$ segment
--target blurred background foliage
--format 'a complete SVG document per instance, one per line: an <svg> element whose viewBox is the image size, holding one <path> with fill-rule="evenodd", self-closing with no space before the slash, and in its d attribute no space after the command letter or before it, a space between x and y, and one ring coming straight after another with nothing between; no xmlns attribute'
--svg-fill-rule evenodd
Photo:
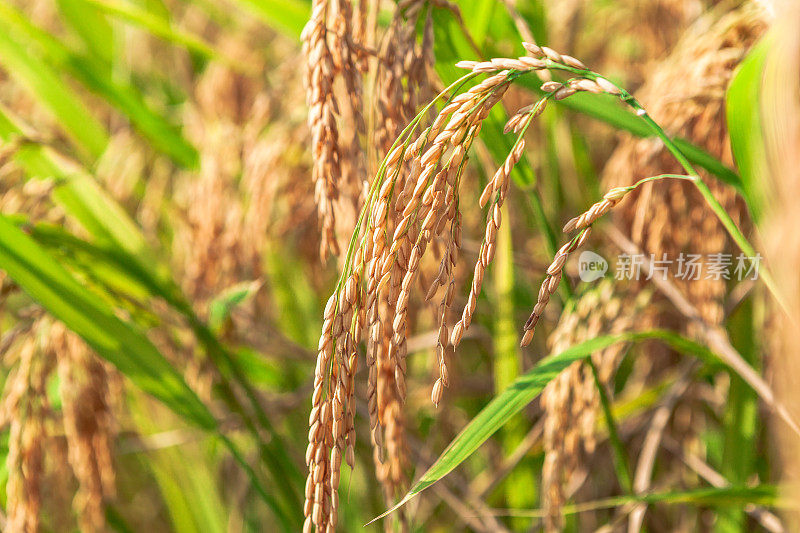
<svg viewBox="0 0 800 533"><path fill-rule="evenodd" d="M4 0L0 5L0 319L3 387L0 486L4 528L10 531L297 531L301 528L310 394L323 307L337 279L338 258L320 262L299 36L311 9L305 0ZM357 468L342 475L340 529L346 531L536 530L542 527L542 472L551 452L570 464L564 484L563 526L567 531L622 530L648 505L639 525L648 531L788 531L771 509L788 505L776 492L778 458L756 393L737 373L680 337L667 348L652 339L625 345L619 369L601 391L602 413L591 421L592 446L576 445L576 417L563 415L562 427L548 429L544 407L530 395L491 438L441 482L407 505L404 522L396 516L362 527L388 507L375 478L367 425L358 423ZM438 410L429 402L436 342L432 312L420 302L409 347L409 394L404 408L410 460L406 474L410 486L484 407L545 355L578 344L578 359L606 348L601 335L658 327L692 336L691 327L647 286L608 280L594 287L572 277L532 349L518 349L518 331L534 301L543 272L560 240L555 230L600 197L607 185L668 171L645 124L608 97L578 94L534 123L526 156L517 169L496 259L471 331L451 368L452 384ZM735 1L673 0L466 1L429 3L434 23L435 88L455 80L457 60L520 55L524 28L541 43L575 56L639 96L709 178L748 232L767 219L770 191L764 189L765 143L760 83L776 39L766 40L749 52L773 20L769 9ZM708 320L726 327L733 345L755 370L763 368L772 306L759 286L732 283L686 290ZM637 244L647 251L678 250L715 239L727 247L726 234L704 222L714 217L681 185L656 200L674 210L649 209L642 198L616 221L627 231L639 224ZM471 204L514 140L501 134L504 117L488 120L462 195ZM464 255L474 260L482 230L480 210L465 209ZM643 490L637 463L655 431L658 439ZM507 97L521 106L533 101L539 89L531 82ZM385 29L396 4L382 1L377 21ZM546 430L571 448L558 451L544 441ZM606 237L594 237L593 248L618 253ZM461 290L468 285L468 267L458 278ZM356 418L367 417L363 399Z"/></svg>

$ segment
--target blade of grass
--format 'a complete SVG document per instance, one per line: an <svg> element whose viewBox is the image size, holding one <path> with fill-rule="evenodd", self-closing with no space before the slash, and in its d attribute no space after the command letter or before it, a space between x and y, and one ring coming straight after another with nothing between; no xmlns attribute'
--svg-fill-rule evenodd
<svg viewBox="0 0 800 533"><path fill-rule="evenodd" d="M196 168L200 162L197 151L182 135L179 130L158 113L150 108L142 95L134 86L121 82L114 77L110 65L86 55L79 55L70 50L60 41L34 25L20 12L5 4L0 4L0 27L23 39L38 50L48 63L71 76L128 117L135 128L152 143L155 148L169 156L177 163L187 168Z"/></svg>
<svg viewBox="0 0 800 533"><path fill-rule="evenodd" d="M471 0L466 2L461 1L456 2L460 9L463 20L466 27L475 44L479 47L483 47L484 43L488 35L493 12L497 6L496 0ZM501 36L494 34L494 38L502 38Z"/></svg>
<svg viewBox="0 0 800 533"><path fill-rule="evenodd" d="M766 157L760 104L765 70L770 51L774 43L774 33L768 33L749 53L737 68L728 87L725 100L727 125L731 144L731 150L741 175L743 193L755 222L759 223L768 195L767 189L769 181L766 177Z"/></svg>
<svg viewBox="0 0 800 533"><path fill-rule="evenodd" d="M613 97L581 93L569 98L558 102L558 104L572 110L601 121L619 130L628 132L639 137L647 138L655 136L644 120L632 113L622 109L617 105ZM677 138L672 140L691 162L706 170L727 184L732 186L741 191L741 179L737 173L701 148L684 139ZM537 83L532 79L522 79L521 84L540 93Z"/></svg>
<svg viewBox="0 0 800 533"><path fill-rule="evenodd" d="M321 323L319 321L322 309L318 302L303 265L299 259L286 250L276 241L265 254L265 266L270 292L275 300L276 308L281 310L276 318L279 326L288 338L301 345L316 350Z"/></svg>
<svg viewBox="0 0 800 533"><path fill-rule="evenodd" d="M653 330L644 332L630 332L617 335L602 336L573 346L560 353L551 355L543 359L530 371L520 377L507 389L491 400L451 443L421 478L397 504L373 520L377 520L386 516L399 508L453 470L466 459L513 416L538 396L547 384L572 363L585 358L594 352L608 347L619 342L633 342L649 339L657 339L665 342L678 351L694 355L704 360L715 360L716 356L705 347L670 331L660 330Z"/></svg>
<svg viewBox="0 0 800 533"><path fill-rule="evenodd" d="M14 223L54 256L65 264L69 264L70 268L77 269L104 286L108 291L124 295L127 299L137 301L144 305L146 298L152 295L151 289L134 270L137 262L111 245L90 243L77 237L60 226L44 223L32 225L27 216L15 217Z"/></svg>
<svg viewBox="0 0 800 533"><path fill-rule="evenodd" d="M111 531L118 533L134 533L134 531L127 522L114 505L107 504L105 507L105 517L107 524Z"/></svg>
<svg viewBox="0 0 800 533"><path fill-rule="evenodd" d="M235 0L238 4L255 14L264 22L271 27L282 32L288 37L298 39L309 17L311 8L311 3L303 0Z"/></svg>
<svg viewBox="0 0 800 533"><path fill-rule="evenodd" d="M792 503L780 497L775 486L763 484L752 487L716 487L700 488L681 491L654 492L636 495L627 495L578 504L568 504L562 507L563 515L572 515L584 512L606 509L613 509L629 503L668 504L672 505L685 504L700 506L739 507L750 504L782 508L793 508ZM519 510L509 509L497 513L498 516L520 516L534 518L541 518L545 516L545 511L541 509L533 510Z"/></svg>
<svg viewBox="0 0 800 533"><path fill-rule="evenodd" d="M140 8L133 3L116 0L82 0L88 4L109 15L119 18L144 29L156 36L185 48L190 51L208 59L221 60L225 61L224 56L208 43L196 35L173 28L169 21L159 17L144 9Z"/></svg>
<svg viewBox="0 0 800 533"><path fill-rule="evenodd" d="M496 395L511 385L518 376L522 368L522 360L519 348L513 295L514 291L515 277L513 258L513 245L510 224L500 225L497 237L497 249L494 273L494 282L496 295L494 309L494 343L495 351L493 367L494 387ZM531 464L522 464L513 470L504 484L504 495L509 506L516 508L528 507L536 503L536 491L531 489L537 485L536 475ZM510 454L524 438L526 433L525 420L519 415L508 422L501 435L501 444L504 454ZM504 206L503 218L508 219L508 208Z"/></svg>
<svg viewBox="0 0 800 533"><path fill-rule="evenodd" d="M209 454L204 452L200 446L204 443L195 441L190 443L183 443L180 448L170 447L148 450L140 455L142 466L150 470L156 481L176 533L187 533L204 531L220 533L226 531L226 517L224 505L218 487L214 482L212 471L219 467ZM169 413L161 413L157 405L151 405L143 396L134 394L128 403L138 435L150 435L165 427L173 426L179 421L170 419Z"/></svg>
<svg viewBox="0 0 800 533"><path fill-rule="evenodd" d="M114 47L110 44L114 43L114 32L107 18L95 8L89 5L83 0L57 0L58 9L64 21L80 38L87 55L98 60L104 64L111 65L114 57Z"/></svg>
<svg viewBox="0 0 800 533"><path fill-rule="evenodd" d="M755 470L755 463L759 437L758 404L757 396L740 376L731 375L721 430L722 444L722 456L719 466L720 473L734 485L743 485ZM728 327L733 345L750 365L758 370L758 356L761 352L757 344L758 330L755 324L756 319L753 313L753 302L748 300L742 304L730 318ZM746 515L743 509L730 509L720 513L715 524L715 530L722 532L741 531L745 525Z"/></svg>
<svg viewBox="0 0 800 533"><path fill-rule="evenodd" d="M601 381L596 366L590 356L586 360L591 370L595 384L599 394L602 409L608 431L608 435L614 458L614 465L617 476L618 482L625 492L629 494L633 493L632 488L633 484L630 466L629 466L624 447L618 433L617 426L611 407L611 403L604 385Z"/></svg>
<svg viewBox="0 0 800 533"><path fill-rule="evenodd" d="M57 72L37 56L30 53L27 46L12 36L7 29L0 27L0 63L14 80L27 89L43 107L47 109L56 120L60 128L67 134L83 157L88 161L96 159L105 149L108 143L108 133L104 127L92 114L89 109L81 100L63 81Z"/></svg>
<svg viewBox="0 0 800 533"><path fill-rule="evenodd" d="M211 330L215 332L220 331L229 320L234 309L245 301L259 289L260 283L256 281L245 281L228 288L215 296L208 305L208 324Z"/></svg>

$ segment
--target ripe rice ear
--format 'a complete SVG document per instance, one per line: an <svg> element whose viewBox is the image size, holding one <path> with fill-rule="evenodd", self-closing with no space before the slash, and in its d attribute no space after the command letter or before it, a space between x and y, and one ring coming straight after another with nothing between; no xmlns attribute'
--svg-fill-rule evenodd
<svg viewBox="0 0 800 533"><path fill-rule="evenodd" d="M586 464L586 458L594 452L596 424L601 400L590 367L581 361L570 366L545 388L541 397L541 405L544 412L544 440L545 460L542 473L542 489L546 531L559 531L563 529L563 507L567 497L565 491L571 480ZM622 333L635 326L635 318L649 302L649 293L643 292L638 295L624 291L611 280L604 279L578 296L562 314L556 327L548 339L548 345L552 353L557 353L574 345L602 334ZM598 371L600 382L605 386L611 383L625 349L625 345L615 345L592 355L592 361Z"/></svg>
<svg viewBox="0 0 800 533"><path fill-rule="evenodd" d="M352 410L353 396L351 355L364 334L368 334L366 361L369 371L367 394L375 461L387 500L397 496L403 484L404 442L401 408L406 396L406 360L411 292L419 273L421 261L436 236L443 235L446 253L434 282L426 290L426 299L432 299L440 287L447 287L437 314L438 335L437 360L439 375L433 386L430 399L437 405L450 379L443 353L447 340L456 347L471 323L486 268L494 257L495 241L502 219L500 209L508 194L511 170L520 159L525 145L523 137L531 121L540 114L549 100L565 98L579 91L605 92L617 90L610 82L603 87L595 77L570 79L565 85L547 86L549 91L537 105L517 113L509 129L518 133L516 143L482 195L481 206L488 204L485 232L466 306L451 332L445 322L454 297L453 271L461 241L459 190L471 147L491 109L499 102L517 75L547 68L573 69L580 63L573 58L528 45L534 56L458 64L473 71L444 91L419 112L388 149L368 193L347 252L338 286L326 305L318 349L306 460L308 467L305 510L305 530L334 527L337 519L339 470L342 456L342 436L353 427L343 416ZM448 96L448 91L481 74L489 75L463 93ZM423 120L439 99L447 100L430 125L417 133ZM555 275L572 249L565 248L551 271ZM314 19L313 15L305 34L307 42L312 42ZM590 232L587 227L570 246L579 246Z"/></svg>
<svg viewBox="0 0 800 533"><path fill-rule="evenodd" d="M672 135L688 139L727 164L733 164L728 144L724 115L724 91L735 67L765 29L763 12L751 3L729 13L713 23L700 40L695 31L689 30L670 57L654 67L651 75L638 94L651 116ZM731 243L725 230L691 183L676 181L662 185L648 184L632 195L632 200L614 211L620 227L632 228L629 236L646 252L675 259L680 253L711 254L731 251ZM603 172L603 181L609 187L627 186L637 176L683 171L670 154L649 139L634 139L626 136L609 160ZM675 280L709 323L720 323L723 317L722 299L725 291L725 280L704 279L695 281ZM703 174L703 178L722 205L735 221L744 219L745 208L732 189ZM698 27L705 27L709 20L698 21ZM665 314L664 325L672 320Z"/></svg>
<svg viewBox="0 0 800 533"><path fill-rule="evenodd" d="M353 9L350 0L314 0L310 18L302 33L303 50L306 60L306 100L309 108L308 123L311 134L313 165L312 173L322 233L319 253L324 261L330 253L339 254L336 218L337 202L342 192L350 193L355 188L355 196L348 199L355 204L363 181L364 161L357 134L366 131L362 112L362 83L358 48L352 38ZM342 115L336 91L337 82L341 82L344 88L352 127L344 131L351 131L349 136L342 138L337 119Z"/></svg>
<svg viewBox="0 0 800 533"><path fill-rule="evenodd" d="M112 445L115 437L112 426L113 418L109 402L110 394L106 370L101 362L91 354L81 339L67 330L62 324L58 323L51 328L48 347L57 361L65 436L67 441L69 462L80 487L72 503L78 516L80 528L84 531L101 531L106 527L105 505L115 494L115 475Z"/></svg>
<svg viewBox="0 0 800 533"><path fill-rule="evenodd" d="M23 341L19 350L19 363L15 372L6 385L2 408L4 422L9 423L9 446L6 462L8 472L6 512L6 531L38 531L42 512L45 469L45 453L48 430L47 418L50 410L47 400L46 385L52 366L41 346L40 335L44 333L49 323L48 319L38 319L32 330L38 335L31 335Z"/></svg>

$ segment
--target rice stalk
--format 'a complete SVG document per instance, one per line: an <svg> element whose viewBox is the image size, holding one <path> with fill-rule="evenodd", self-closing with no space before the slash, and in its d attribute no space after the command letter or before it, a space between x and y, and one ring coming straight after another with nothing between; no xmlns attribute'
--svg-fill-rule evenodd
<svg viewBox="0 0 800 533"><path fill-rule="evenodd" d="M751 3L728 14L716 21L699 43L691 30L668 59L656 66L649 80L638 93L653 117L673 135L681 136L699 144L722 161L732 163L724 116L724 91L734 69L764 29L763 12ZM711 213L703 198L693 190L692 183L673 182L665 187L644 186L628 206L618 212L618 220L623 227L632 227L630 237L648 252L660 257L665 253L674 260L682 253L702 254L705 266L708 255L730 251L731 244L723 226ZM629 184L631 176L683 171L671 156L650 141L625 139L611 156L604 170L604 182L611 187ZM723 319L721 299L725 291L725 280L709 279L691 281L679 280L675 281L709 322L718 323ZM702 180L707 181L711 191L734 220L744 220L744 207L732 189L703 174ZM699 21L699 25L708 25L709 21Z"/></svg>
<svg viewBox="0 0 800 533"><path fill-rule="evenodd" d="M607 192L602 200L594 204L584 213L570 220L563 228L564 232L580 231L575 237L559 249L550 265L546 271L547 275L541 286L535 306L524 326L524 332L521 342L521 346L528 346L533 338L535 328L544 311L552 295L557 289L562 277L562 271L569 255L583 245L590 234L592 224L618 204L627 194L644 184L653 181L668 178L694 180L689 176L665 174L642 179L630 186L613 188Z"/></svg>
<svg viewBox="0 0 800 533"><path fill-rule="evenodd" d="M565 225L564 231L578 231L615 207L616 219L631 230L632 235L647 251L660 257L664 254L674 259L686 251L705 255L727 251L730 242L723 226L710 212L705 200L693 190L694 176L671 176L685 180L670 180L663 185L649 184L650 178L629 185L632 176L662 172L679 172L686 170L651 140L625 140L611 157L604 170L605 182L611 189L604 199ZM724 89L733 69L761 30L762 24L752 7L745 7L725 17L716 24L699 49L697 38L688 36L671 58L656 67L650 79L638 93L650 112L673 135L681 135L703 146L715 156L730 162L724 118ZM564 503L564 485L570 470L558 450L559 443L564 442L564 435L557 435L542 478L546 493L547 525L550 530L558 530L562 523L560 510ZM725 290L725 281L708 279L685 281L676 279L689 299L699 308L704 319L718 324L723 318L721 299ZM630 321L635 317L660 327L672 325L669 313L656 304L657 299L643 318L640 308L626 306L620 319ZM727 211L739 220L743 211L730 190L709 177L702 176ZM571 422L556 413L570 410L571 402L566 396L553 401L555 425ZM624 185L639 188L636 192L629 190L633 200L617 208L616 195L622 193ZM664 365L648 362L645 375L657 376ZM654 352L648 359L663 362ZM561 375L556 383L568 380L567 375Z"/></svg>
<svg viewBox="0 0 800 533"><path fill-rule="evenodd" d="M547 93L535 106L514 115L508 129L518 133L514 146L481 195L480 207L488 206L485 233L466 306L450 332L446 325L446 310L452 302L453 287L450 277L456 259L454 253L460 246L460 212L458 192L471 145L492 108L500 101L516 77L545 68L586 69L580 61L548 49L525 43L532 56L483 62L460 61L457 66L471 71L439 95L414 118L390 148L373 181L346 255L338 287L327 303L315 374L308 447L306 457L309 473L306 489L305 528L321 530L337 523L339 470L342 456L349 452L350 444L344 437L350 430L353 387L349 386L358 343L367 332L368 400L373 441L378 455L384 440L381 435L395 434L386 421L386 413L395 410L394 397L401 406L407 392L405 382L409 303L422 258L435 236L443 237L447 253L425 298L431 299L443 285L447 287L439 310L439 375L434 384L430 399L437 405L449 380L442 352L446 339L456 348L471 323L486 268L494 257L496 235L502 221L500 210L508 194L511 171L520 158L525 145L523 137L532 120L540 114L550 99L564 99L579 91L620 93L618 88L603 78L571 78L566 84L547 82L543 88ZM439 99L446 99L443 107L428 127L415 134L432 105ZM463 93L450 95L452 91L484 72L490 75Z"/></svg>

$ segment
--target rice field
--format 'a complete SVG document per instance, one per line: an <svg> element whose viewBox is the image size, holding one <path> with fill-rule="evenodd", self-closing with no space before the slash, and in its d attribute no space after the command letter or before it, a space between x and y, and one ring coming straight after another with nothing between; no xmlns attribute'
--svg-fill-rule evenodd
<svg viewBox="0 0 800 533"><path fill-rule="evenodd" d="M216 532L270 531L503 532L791 532L800 529L800 395L797 388L800 314L800 217L800 7L790 0L222 0L3 0L0 4L0 510L0 529L11 532Z"/></svg>

